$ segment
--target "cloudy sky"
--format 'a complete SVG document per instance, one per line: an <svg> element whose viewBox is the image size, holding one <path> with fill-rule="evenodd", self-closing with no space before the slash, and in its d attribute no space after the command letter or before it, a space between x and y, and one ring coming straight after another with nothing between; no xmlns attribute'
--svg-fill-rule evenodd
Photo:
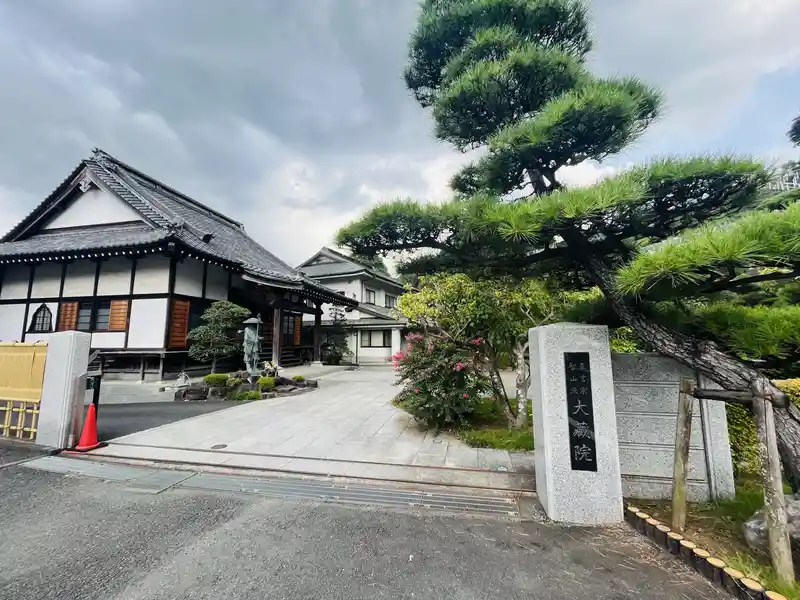
<svg viewBox="0 0 800 600"><path fill-rule="evenodd" d="M430 116L411 99L402 82L407 40L417 13L417 0L0 0L0 229L7 230L38 203L96 146L245 223L250 234L283 259L297 264L331 239L337 228L374 203L400 195L436 200L447 197L447 181L465 158L432 138ZM790 0L592 0L596 48L592 59L596 73L635 74L664 89L668 97L667 114L633 149L603 165L585 164L562 176L570 183L585 183L609 171L653 155L728 150L755 154L769 161L798 157L783 135L800 105L800 1Z"/></svg>

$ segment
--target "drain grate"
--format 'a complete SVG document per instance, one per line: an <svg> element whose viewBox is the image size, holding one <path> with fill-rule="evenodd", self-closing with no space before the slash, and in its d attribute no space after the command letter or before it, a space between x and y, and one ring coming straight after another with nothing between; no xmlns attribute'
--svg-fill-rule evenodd
<svg viewBox="0 0 800 600"><path fill-rule="evenodd" d="M278 498L297 498L329 502L377 505L408 508L415 507L469 513L491 514L509 516L519 516L519 509L512 499L469 495L453 493L398 489L386 487L327 483L322 481L282 478L248 478L207 473L199 473L193 477L179 484L178 487L215 491L240 492Z"/></svg>
<svg viewBox="0 0 800 600"><path fill-rule="evenodd" d="M421 508L461 513L506 516L520 516L519 507L513 499L499 496L472 495L467 493L408 489L357 483L337 482L291 477L248 477L214 473L145 468L62 457L45 457L24 463L25 467L65 474L79 475L126 483L127 490L156 494L168 489L180 488L220 492L245 493L280 499L295 498L315 501L406 508Z"/></svg>

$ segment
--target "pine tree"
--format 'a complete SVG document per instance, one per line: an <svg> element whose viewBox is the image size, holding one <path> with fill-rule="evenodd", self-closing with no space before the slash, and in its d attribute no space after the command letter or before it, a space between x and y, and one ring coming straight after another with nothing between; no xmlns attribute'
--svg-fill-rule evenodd
<svg viewBox="0 0 800 600"><path fill-rule="evenodd" d="M800 263L800 212L791 205L781 212L751 214L771 173L761 163L748 157L729 156L659 159L605 180L590 188L568 189L557 180L558 169L588 160L604 160L636 140L661 112L661 93L634 78L597 78L585 68L592 43L586 5L579 0L426 0L410 43L410 63L405 74L407 85L422 106L431 107L438 137L463 150L482 148L482 157L458 173L451 184L458 195L451 201L437 205L405 200L380 205L339 232L338 242L358 255L371 256L410 250L413 254L400 268L406 272L460 271L478 275L542 276L569 289L599 288L614 317L656 350L704 373L725 389L750 391L781 406L786 398L764 374L703 327L680 330L658 318L666 301L682 313L709 309L705 298L788 276ZM800 410L776 408L776 426L785 470L797 486L800 481ZM732 225L724 221L747 213Z"/></svg>

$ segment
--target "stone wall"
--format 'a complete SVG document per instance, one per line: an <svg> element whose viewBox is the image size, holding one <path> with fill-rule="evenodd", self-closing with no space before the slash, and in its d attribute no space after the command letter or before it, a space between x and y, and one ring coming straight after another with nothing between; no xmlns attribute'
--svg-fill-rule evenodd
<svg viewBox="0 0 800 600"><path fill-rule="evenodd" d="M648 499L670 499L671 495L676 418L680 379L685 376L698 380L695 372L670 358L654 354L612 354L612 360L623 493L626 497ZM690 501L707 501L713 499L734 497L734 484L725 408L724 403L704 400L694 400L689 462L688 496ZM712 387L709 382L701 378L698 383L702 387Z"/></svg>

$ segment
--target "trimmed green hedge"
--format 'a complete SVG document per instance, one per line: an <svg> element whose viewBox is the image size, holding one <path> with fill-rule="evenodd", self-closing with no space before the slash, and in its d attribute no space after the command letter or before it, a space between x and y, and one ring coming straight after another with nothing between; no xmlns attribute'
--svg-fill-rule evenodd
<svg viewBox="0 0 800 600"><path fill-rule="evenodd" d="M301 375L296 375L292 377L292 380L296 382L303 382L305 381L305 377Z"/></svg>
<svg viewBox="0 0 800 600"><path fill-rule="evenodd" d="M758 450L758 438L754 419L750 409L742 405L726 404L729 437L734 468L736 475L749 474L758 474L760 461ZM793 402L800 407L800 379L773 381L777 386L788 395Z"/></svg>
<svg viewBox="0 0 800 600"><path fill-rule="evenodd" d="M274 377L265 377L258 378L257 384L262 391L266 391L274 389L276 386L276 381Z"/></svg>
<svg viewBox="0 0 800 600"><path fill-rule="evenodd" d="M210 387L225 387L230 376L227 374L212 373L207 375L203 378L205 383Z"/></svg>

